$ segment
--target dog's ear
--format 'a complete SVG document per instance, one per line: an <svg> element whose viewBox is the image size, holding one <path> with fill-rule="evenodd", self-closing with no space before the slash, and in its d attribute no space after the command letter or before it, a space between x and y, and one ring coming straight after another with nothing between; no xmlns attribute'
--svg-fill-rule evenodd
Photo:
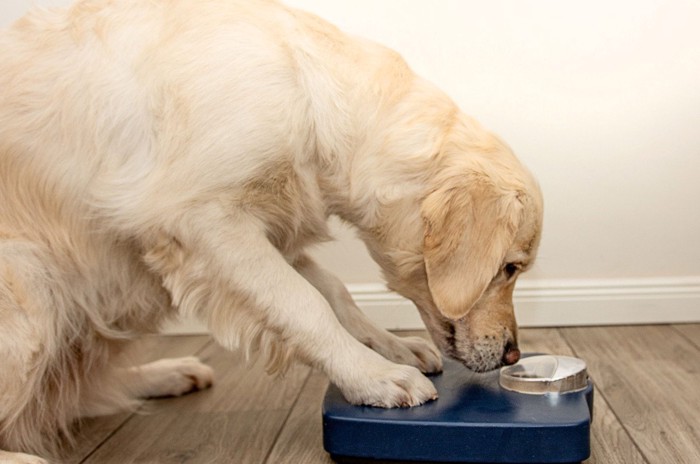
<svg viewBox="0 0 700 464"><path fill-rule="evenodd" d="M522 210L522 204L516 192L500 189L486 178L452 178L423 201L421 212L424 223L424 258L429 288L436 306L445 317L455 320L465 316L479 299L499 270L516 233Z"/></svg>

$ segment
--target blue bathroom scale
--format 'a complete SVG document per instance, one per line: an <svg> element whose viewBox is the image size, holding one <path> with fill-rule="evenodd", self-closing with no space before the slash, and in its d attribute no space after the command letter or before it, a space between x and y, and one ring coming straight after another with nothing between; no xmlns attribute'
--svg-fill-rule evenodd
<svg viewBox="0 0 700 464"><path fill-rule="evenodd" d="M593 402L593 385L586 375L579 390L565 393L551 392L536 394L515 392L500 386L498 370L482 374L474 373L454 360L445 360L443 373L431 377L440 397L419 407L388 409L348 404L335 386L329 385L323 404L323 436L324 448L336 462L349 463L396 462L473 463L579 463L590 456L590 430ZM529 381L530 375L522 375L524 381Z"/></svg>

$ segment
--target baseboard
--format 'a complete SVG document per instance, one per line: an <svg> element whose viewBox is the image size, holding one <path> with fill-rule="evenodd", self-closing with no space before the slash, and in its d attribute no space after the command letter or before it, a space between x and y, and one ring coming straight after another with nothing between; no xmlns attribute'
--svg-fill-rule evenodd
<svg viewBox="0 0 700 464"><path fill-rule="evenodd" d="M689 277L587 280L561 280L525 282L516 292L514 297L519 324L523 326L576 326L700 322L700 276Z"/></svg>
<svg viewBox="0 0 700 464"><path fill-rule="evenodd" d="M520 281L514 293L517 322L524 327L605 325L700 322L700 276L688 277L624 279L558 280ZM372 319L381 326L388 329L403 330L419 329L424 327L416 309L411 302L387 290L381 283L351 284L347 287L360 308ZM167 327L166 333L205 333L205 326L195 321L182 321Z"/></svg>

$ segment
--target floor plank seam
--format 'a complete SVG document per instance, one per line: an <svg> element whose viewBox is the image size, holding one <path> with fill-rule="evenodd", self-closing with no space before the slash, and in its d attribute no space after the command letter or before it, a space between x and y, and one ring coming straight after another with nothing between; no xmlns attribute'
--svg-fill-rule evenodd
<svg viewBox="0 0 700 464"><path fill-rule="evenodd" d="M210 336L208 340L206 343L193 353L193 356L199 357L200 354L211 346L211 345L216 342Z"/></svg>
<svg viewBox="0 0 700 464"><path fill-rule="evenodd" d="M644 461L648 464L652 463L651 462L632 435L629 431L625 423L621 419L606 396L602 388L594 381L594 387L600 397L604 401L626 435L637 450ZM558 332L575 357L579 357L579 356L573 345L561 328L557 328Z"/></svg>
<svg viewBox="0 0 700 464"><path fill-rule="evenodd" d="M131 414L108 434L105 437L105 438L95 445L92 450L83 457L79 462L79 464L83 464L93 455L108 441L120 430L139 412L136 411Z"/></svg>
<svg viewBox="0 0 700 464"><path fill-rule="evenodd" d="M675 332L697 349L700 350L700 344L694 340L690 338L687 334L678 329L676 325L670 325L670 326L674 332Z"/></svg>
<svg viewBox="0 0 700 464"><path fill-rule="evenodd" d="M262 462L265 464L267 464L273 452L284 429L288 422L290 417L303 393L305 388L313 374L313 369L309 367L309 371L303 383L299 389L298 393L294 401L290 407L280 427L275 436L273 441Z"/></svg>

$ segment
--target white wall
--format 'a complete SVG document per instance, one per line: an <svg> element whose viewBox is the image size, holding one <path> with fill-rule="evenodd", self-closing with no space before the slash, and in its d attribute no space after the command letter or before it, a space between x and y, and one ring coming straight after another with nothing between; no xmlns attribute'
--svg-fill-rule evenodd
<svg viewBox="0 0 700 464"><path fill-rule="evenodd" d="M685 319L700 319L700 30L700 2L689 0L632 0L573 2L550 1L400 0L288 0L287 3L319 14L349 32L377 40L401 52L415 71L439 85L465 110L505 138L540 180L545 196L545 226L539 261L526 278L523 289L588 286L589 290L614 287L623 279L634 289L648 281L665 291L685 284L691 295ZM376 284L380 274L350 231L338 226L340 242L319 248L317 256L346 282L357 284ZM26 9L27 0L2 0L0 24L7 24ZM68 0L35 0L39 4L68 4ZM673 303L663 299L657 309ZM379 288L355 285L353 289Z"/></svg>

